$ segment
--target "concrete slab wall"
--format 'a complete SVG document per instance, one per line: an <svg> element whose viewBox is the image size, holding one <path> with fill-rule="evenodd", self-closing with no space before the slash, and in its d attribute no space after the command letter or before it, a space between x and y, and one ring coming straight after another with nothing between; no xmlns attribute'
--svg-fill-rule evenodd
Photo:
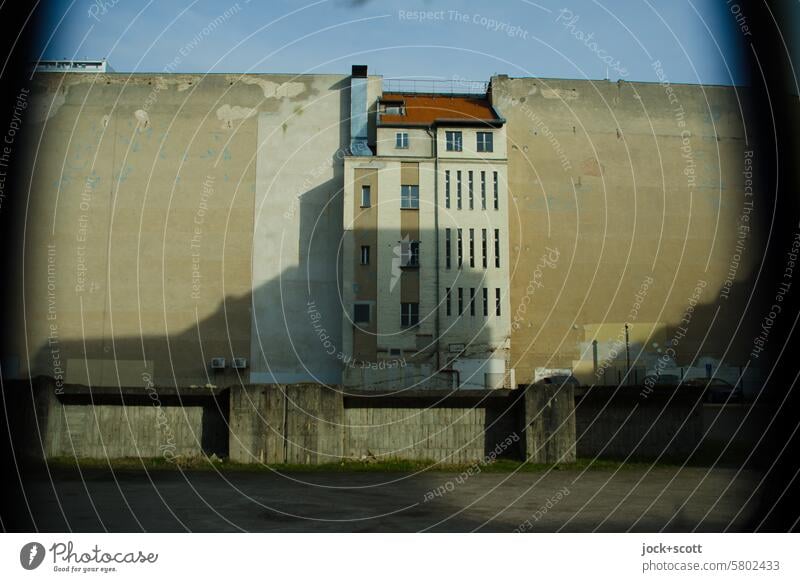
<svg viewBox="0 0 800 582"><path fill-rule="evenodd" d="M295 385L250 385L231 388L229 448L231 460L243 463L278 463L309 464L338 462L342 456L342 422L343 410L341 393L324 386L316 385L299 384Z"/></svg>
<svg viewBox="0 0 800 582"><path fill-rule="evenodd" d="M545 385L532 385L525 388L524 399L525 421L524 428L525 458L532 463L568 463L576 461L574 393L572 386Z"/></svg>
<svg viewBox="0 0 800 582"><path fill-rule="evenodd" d="M703 419L702 390L688 387L661 387L644 397L642 393L643 387L596 387L577 397L575 406L577 455L586 458L648 460L659 458L670 461L685 460L700 442L703 434Z"/></svg>
<svg viewBox="0 0 800 582"><path fill-rule="evenodd" d="M151 393L123 400L121 393L75 385L57 387L52 378L40 377L30 382L20 380L8 386L24 397L18 401L17 411L21 418L15 434L23 442L23 456L41 458L59 457L105 459L130 458L161 458L170 461L181 458L215 454L220 457L227 456L227 423L225 418L227 407L227 394L220 401L210 394Z"/></svg>

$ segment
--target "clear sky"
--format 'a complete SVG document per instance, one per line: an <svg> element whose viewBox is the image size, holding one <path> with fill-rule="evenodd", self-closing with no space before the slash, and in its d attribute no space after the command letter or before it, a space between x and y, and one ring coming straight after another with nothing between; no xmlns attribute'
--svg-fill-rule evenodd
<svg viewBox="0 0 800 582"><path fill-rule="evenodd" d="M519 76L657 81L652 63L660 59L667 77L672 83L739 84L746 82L738 68L741 33L725 0L540 0L464 0L445 2L418 0L52 0L40 44L42 58L105 58L120 72L155 72L170 66L174 72L217 72L348 73L352 64L369 64L370 73L391 77L484 80L497 73Z"/></svg>

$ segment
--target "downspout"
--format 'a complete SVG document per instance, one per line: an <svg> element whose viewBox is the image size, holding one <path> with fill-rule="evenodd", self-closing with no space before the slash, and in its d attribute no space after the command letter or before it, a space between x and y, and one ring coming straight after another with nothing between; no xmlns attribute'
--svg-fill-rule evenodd
<svg viewBox="0 0 800 582"><path fill-rule="evenodd" d="M440 353L440 304L439 300L440 296L440 261L439 238L439 225L438 216L439 212L438 195L438 184L439 180L437 140L435 130L432 135L430 129L425 130L431 138L433 143L432 148L434 159L435 168L434 193L434 225L435 247L435 254L436 302L435 328L436 340L436 359L435 361L437 374L441 369Z"/></svg>

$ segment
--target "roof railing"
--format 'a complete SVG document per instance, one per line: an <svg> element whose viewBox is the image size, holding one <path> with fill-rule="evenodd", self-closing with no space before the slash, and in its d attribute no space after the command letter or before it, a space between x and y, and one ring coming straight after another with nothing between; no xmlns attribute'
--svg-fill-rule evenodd
<svg viewBox="0 0 800 582"><path fill-rule="evenodd" d="M410 93L456 95L483 95L487 93L489 83L485 81L473 81L457 78L447 80L437 79L383 78L383 93Z"/></svg>

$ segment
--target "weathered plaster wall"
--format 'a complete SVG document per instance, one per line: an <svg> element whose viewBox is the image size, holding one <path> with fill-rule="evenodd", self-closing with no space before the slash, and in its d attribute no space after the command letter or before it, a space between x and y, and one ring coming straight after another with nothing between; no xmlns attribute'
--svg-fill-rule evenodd
<svg viewBox="0 0 800 582"><path fill-rule="evenodd" d="M749 290L744 284L760 254L758 241L748 236L740 260L735 255L746 203L755 199L754 213L770 211L759 207L757 196L745 197L746 151L756 148L747 143L739 109L746 107L746 95L731 88L693 86L495 77L492 84L493 104L508 121L509 189L512 273L511 278L512 357L519 383L533 380L536 368L578 368L589 382L592 378L591 340L599 340L601 365L628 321L638 327L631 346L632 362L640 355L651 367L666 342L676 339L676 328L692 302L696 303L686 335L675 345L678 365L686 365L696 353L739 365L748 340L728 349ZM609 363L616 381L615 365L624 364L624 340L620 355ZM719 298L727 284L729 297ZM722 308L711 326L718 305ZM691 299L699 284L699 297Z"/></svg>
<svg viewBox="0 0 800 582"><path fill-rule="evenodd" d="M16 339L22 374L48 374L98 385L201 384L222 382L223 378L206 367L211 356L249 356L250 328L251 251L255 181L256 112L277 108L281 97L266 97L262 88L235 75L125 75L41 74L34 79L34 101L29 124L31 178L25 238L24 293L24 336Z"/></svg>
<svg viewBox="0 0 800 582"><path fill-rule="evenodd" d="M342 312L340 296L343 160L348 151L350 107L348 75L292 76L291 83L303 86L276 108L258 115L257 185L253 250L254 323L251 343L252 363L251 382L313 382L336 383L341 380L341 328ZM369 78L368 102L373 107L380 88L380 78ZM317 321L311 320L310 307L320 316Z"/></svg>

